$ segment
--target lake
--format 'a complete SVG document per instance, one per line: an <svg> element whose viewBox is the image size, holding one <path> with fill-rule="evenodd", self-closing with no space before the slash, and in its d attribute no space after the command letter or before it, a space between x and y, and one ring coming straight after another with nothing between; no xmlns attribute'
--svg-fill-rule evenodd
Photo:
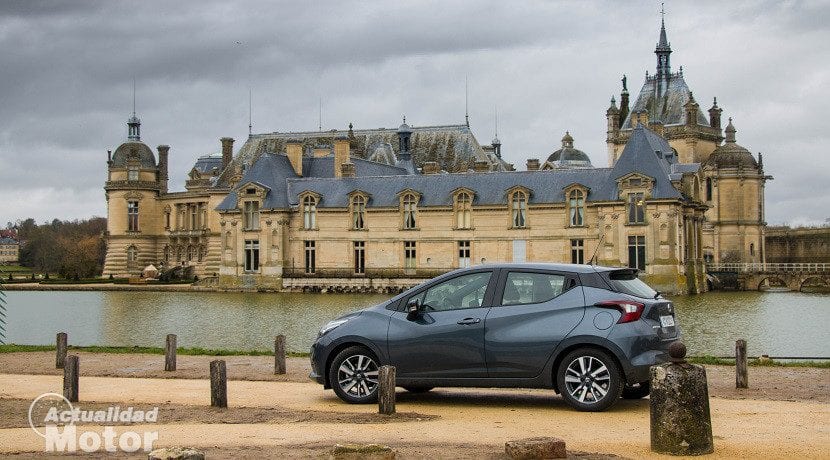
<svg viewBox="0 0 830 460"><path fill-rule="evenodd" d="M383 302L389 295L344 294L268 293L142 292L103 292L7 291L7 310L6 343L29 344L54 344L56 331L66 331L71 345L151 346L163 347L166 334L177 333L179 346L244 350L271 350L275 334L285 333L289 351L307 352L320 327L329 320L349 311ZM750 355L830 357L830 295L792 292L713 292L700 295L672 297L690 355L730 356L734 354L734 340L746 338Z"/></svg>

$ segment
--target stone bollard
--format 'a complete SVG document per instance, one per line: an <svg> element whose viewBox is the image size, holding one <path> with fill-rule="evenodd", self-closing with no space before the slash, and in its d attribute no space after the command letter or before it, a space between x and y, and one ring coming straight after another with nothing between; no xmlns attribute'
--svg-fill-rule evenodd
<svg viewBox="0 0 830 460"><path fill-rule="evenodd" d="M63 388L63 396L70 402L78 402L79 394L79 357L76 355L70 355L65 358Z"/></svg>
<svg viewBox="0 0 830 460"><path fill-rule="evenodd" d="M169 334L166 336L165 349L165 371L176 371L177 357L177 336L174 334Z"/></svg>
<svg viewBox="0 0 830 460"><path fill-rule="evenodd" d="M275 360L274 365L274 374L277 375L285 374L286 372L285 340L285 335L278 335L275 337L274 348L274 356Z"/></svg>
<svg viewBox="0 0 830 460"><path fill-rule="evenodd" d="M505 442L505 452L509 458L519 460L551 459L556 458L567 458L567 454L565 441L557 438L549 437L536 437Z"/></svg>
<svg viewBox="0 0 830 460"><path fill-rule="evenodd" d="M650 410L651 450L655 452L674 455L698 455L710 453L714 451L706 374L704 367L685 363L686 346L679 341L671 344L669 348L671 363L652 366L650 371L651 375Z"/></svg>
<svg viewBox="0 0 830 460"><path fill-rule="evenodd" d="M211 403L212 408L213 407L227 408L227 388L226 365L225 360L215 360L210 362Z"/></svg>
<svg viewBox="0 0 830 460"><path fill-rule="evenodd" d="M388 415L394 414L396 410L395 406L396 402L396 369L394 366L384 365L379 368L378 375L378 394L379 414Z"/></svg>
<svg viewBox="0 0 830 460"><path fill-rule="evenodd" d="M736 340L736 348L735 352L736 360L736 388L748 388L748 377L747 354L747 343L745 339Z"/></svg>
<svg viewBox="0 0 830 460"><path fill-rule="evenodd" d="M57 334L56 339L56 369L60 369L64 368L66 355L67 355L67 335L64 331Z"/></svg>

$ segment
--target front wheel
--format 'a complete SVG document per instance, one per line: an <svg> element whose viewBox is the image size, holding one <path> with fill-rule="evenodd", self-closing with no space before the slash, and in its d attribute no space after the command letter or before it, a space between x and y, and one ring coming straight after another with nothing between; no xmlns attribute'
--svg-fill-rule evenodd
<svg viewBox="0 0 830 460"><path fill-rule="evenodd" d="M379 360L369 349L362 346L353 346L345 349L336 355L329 369L329 380L332 388L339 398L346 402L353 404L360 404L373 403L377 401Z"/></svg>
<svg viewBox="0 0 830 460"><path fill-rule="evenodd" d="M570 406L580 411L603 411L609 408L619 399L622 389L621 373L614 359L607 353L601 350L590 348L581 348L568 353L559 366L557 373L557 383L564 400Z"/></svg>

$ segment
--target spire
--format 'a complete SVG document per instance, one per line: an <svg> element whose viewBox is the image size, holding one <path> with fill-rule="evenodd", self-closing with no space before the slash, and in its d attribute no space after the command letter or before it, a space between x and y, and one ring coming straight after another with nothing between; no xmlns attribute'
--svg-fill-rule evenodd
<svg viewBox="0 0 830 460"><path fill-rule="evenodd" d="M659 40L654 53L657 55L657 79L668 78L671 72L670 65L670 59L671 49L669 41L668 43L665 25L665 10L663 5L661 2L661 26Z"/></svg>
<svg viewBox="0 0 830 460"><path fill-rule="evenodd" d="M468 128L469 126L469 120L468 101L468 80L466 74L465 76L465 123Z"/></svg>
<svg viewBox="0 0 830 460"><path fill-rule="evenodd" d="M134 76L133 87L133 109L132 114L127 123L128 127L128 141L140 142L140 127L141 121L136 115L136 89L135 78Z"/></svg>
<svg viewBox="0 0 830 460"><path fill-rule="evenodd" d="M252 135L252 90L253 89L249 88L249 126L248 124L249 132L249 139Z"/></svg>

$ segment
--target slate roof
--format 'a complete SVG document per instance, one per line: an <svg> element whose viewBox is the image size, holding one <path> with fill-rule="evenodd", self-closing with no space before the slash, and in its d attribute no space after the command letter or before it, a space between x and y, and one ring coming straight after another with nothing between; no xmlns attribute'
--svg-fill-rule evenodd
<svg viewBox="0 0 830 460"><path fill-rule="evenodd" d="M221 172L222 162L222 154L211 154L209 155L204 155L198 158L194 165L192 169L196 169L202 174L213 174L214 167L217 171L216 175Z"/></svg>
<svg viewBox="0 0 830 460"><path fill-rule="evenodd" d="M140 161L140 168L156 168L156 160L153 152L145 143L138 141L128 141L121 144L115 151L112 156L112 166L117 167L126 167L127 161L132 155L136 155Z"/></svg>
<svg viewBox="0 0 830 460"><path fill-rule="evenodd" d="M681 198L680 192L672 186L669 175L676 160L676 154L665 139L649 129L645 128L639 123L634 130L621 155L615 164L610 175L610 179L615 181L624 176L633 173L639 173L655 179L654 189L652 195L656 198Z"/></svg>
<svg viewBox="0 0 830 460"><path fill-rule="evenodd" d="M631 118L635 112L648 111L650 121L659 121L666 125L686 124L686 118L684 104L688 103L690 90L684 79L682 73L673 73L667 78L659 79L655 76L647 77L635 102L621 126L625 129L631 127ZM702 110L698 110L697 124L708 126L709 122Z"/></svg>
<svg viewBox="0 0 830 460"><path fill-rule="evenodd" d="M353 158L361 158L368 159L377 145L384 143L390 144L395 154L399 153L397 128L380 128L361 130L335 130L319 132L297 132L256 134L249 137L239 150L230 165L223 173L218 182L220 186L225 186L238 165L250 166L265 152L284 152L287 140L300 140L304 149L311 149L318 145L333 145L335 137L349 136ZM410 149L416 165L420 167L427 161L437 161L444 170L465 170L472 167L475 160L494 160L483 149L466 125L433 126L411 127ZM501 160L497 160L502 168L506 168L507 164Z"/></svg>

